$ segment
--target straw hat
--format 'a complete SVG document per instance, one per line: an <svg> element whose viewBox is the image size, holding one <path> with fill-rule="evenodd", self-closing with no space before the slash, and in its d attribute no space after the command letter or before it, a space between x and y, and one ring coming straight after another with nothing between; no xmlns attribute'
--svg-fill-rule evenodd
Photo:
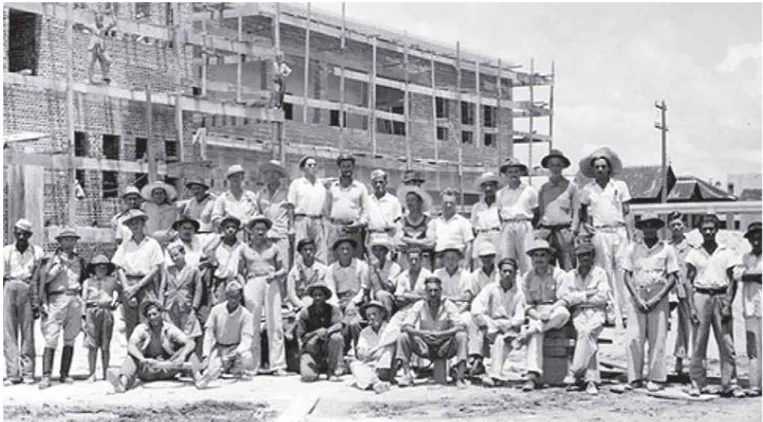
<svg viewBox="0 0 763 422"><path fill-rule="evenodd" d="M433 202L431 195L425 190L417 186L409 185L402 185L397 190L397 195L398 199L402 204L406 204L406 198L409 193L412 193L418 196L422 201L422 212L425 212L431 209Z"/></svg>
<svg viewBox="0 0 763 422"><path fill-rule="evenodd" d="M609 162L612 170L611 175L613 176L622 172L622 163L618 155L613 152L609 147L601 147L594 151L579 162L580 172L585 176L591 178L595 177L592 163L595 159L604 158Z"/></svg>
<svg viewBox="0 0 763 422"><path fill-rule="evenodd" d="M495 247L492 242L485 241L480 243L477 249L477 257L493 256L497 255L497 251Z"/></svg>
<svg viewBox="0 0 763 422"><path fill-rule="evenodd" d="M358 244L356 240L350 237L341 237L335 241L332 246L332 250L334 250L342 243L347 242L351 244L353 248L357 248Z"/></svg>
<svg viewBox="0 0 763 422"><path fill-rule="evenodd" d="M161 181L155 181L155 182L148 184L141 189L140 193L144 200L148 201L152 201L152 192L156 189L161 189L165 190L168 202L174 200L177 196L177 192L175 188L168 184Z"/></svg>
<svg viewBox="0 0 763 422"><path fill-rule="evenodd" d="M133 195L141 196L141 192L140 191L137 187L130 185L125 190L121 196L123 199L128 196Z"/></svg>
<svg viewBox="0 0 763 422"><path fill-rule="evenodd" d="M543 250L547 251L549 254L553 254L553 249L547 241L542 239L534 239L530 247L526 251L526 255L531 255L533 251Z"/></svg>
<svg viewBox="0 0 763 422"><path fill-rule="evenodd" d="M197 185L202 187L205 189L209 189L210 186L205 183L202 179L193 179L189 181L184 185L188 188L189 188L194 185Z"/></svg>
<svg viewBox="0 0 763 422"><path fill-rule="evenodd" d="M403 178L402 183L406 184L407 183L424 183L426 181L419 171L415 170L406 170Z"/></svg>
<svg viewBox="0 0 763 422"><path fill-rule="evenodd" d="M149 217L146 213L141 210L137 209L130 209L125 212L122 222L125 225L131 221L137 219L143 219L144 221L149 219Z"/></svg>
<svg viewBox="0 0 763 422"><path fill-rule="evenodd" d="M105 255L99 254L88 264L87 269L87 273L94 273L95 268L99 265L107 265L107 275L113 272L115 268L115 265L109 261L109 260Z"/></svg>
<svg viewBox="0 0 763 422"><path fill-rule="evenodd" d="M484 172L475 182L475 186L479 189L481 189L482 185L488 183L494 183L500 187L501 181L498 175L493 172Z"/></svg>
<svg viewBox="0 0 763 422"><path fill-rule="evenodd" d="M58 241L65 238L72 238L79 239L80 237L73 228L69 227L64 227L55 238Z"/></svg>
<svg viewBox="0 0 763 422"><path fill-rule="evenodd" d="M355 165L356 161L354 157L348 154L341 154L337 157L336 162L339 166L342 162L347 161L351 161Z"/></svg>
<svg viewBox="0 0 763 422"><path fill-rule="evenodd" d="M173 230L177 231L179 226L186 222L189 222L194 226L195 232L199 232L201 225L199 221L195 219L190 217L184 216L173 222L171 226Z"/></svg>
<svg viewBox="0 0 763 422"><path fill-rule="evenodd" d="M387 234L383 233L372 233L370 237L369 248L373 248L375 246L380 246L385 247L390 252L393 248L393 244L390 238Z"/></svg>
<svg viewBox="0 0 763 422"><path fill-rule="evenodd" d="M267 226L267 230L271 229L273 224L271 220L266 217L262 215L260 215L253 218L253 219L248 222L247 227L251 228L252 226L253 228L256 223L264 222Z"/></svg>
<svg viewBox="0 0 763 422"><path fill-rule="evenodd" d="M368 320L366 314L368 309L375 307L383 311L383 315L382 319L385 320L389 317L389 311L380 301L372 300L360 308L360 314L364 320Z"/></svg>
<svg viewBox="0 0 763 422"><path fill-rule="evenodd" d="M237 218L233 216L229 215L220 220L219 226L222 227L224 226L226 222L232 222L236 225L237 229L241 227L241 221Z"/></svg>
<svg viewBox="0 0 763 422"><path fill-rule="evenodd" d="M311 285L307 287L306 291L309 296L312 296L314 290L319 289L323 290L326 296L326 300L332 297L332 292L330 288L324 283L317 283Z"/></svg>

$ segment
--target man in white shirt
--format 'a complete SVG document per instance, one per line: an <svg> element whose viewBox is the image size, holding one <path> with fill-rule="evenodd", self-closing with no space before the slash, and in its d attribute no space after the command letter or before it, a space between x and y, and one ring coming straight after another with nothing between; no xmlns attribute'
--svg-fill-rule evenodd
<svg viewBox="0 0 763 422"><path fill-rule="evenodd" d="M212 211L216 197L212 194L208 192L209 186L201 179L195 179L186 183L186 188L192 192L193 196L182 203L180 215L182 217L192 218L200 222L199 232L202 233L214 232L211 222Z"/></svg>
<svg viewBox="0 0 763 422"><path fill-rule="evenodd" d="M368 234L382 234L387 236L391 239L395 239L397 228L402 217L402 206L399 199L387 191L387 187L388 181L386 172L380 169L376 169L371 174L371 181L373 190L373 194L369 196L370 204L369 211Z"/></svg>
<svg viewBox="0 0 763 422"><path fill-rule="evenodd" d="M341 154L336 161L340 171L340 176L338 180L328 184L327 189L326 210L324 214L330 218L327 227L327 236L328 244L333 245L338 238L349 237L354 239L358 245L354 252L356 258L362 258L365 251L364 232L368 223L368 216L370 209L370 199L365 185L354 179L355 163L355 158L346 154ZM330 253L327 264L333 263L336 258Z"/></svg>
<svg viewBox="0 0 763 422"><path fill-rule="evenodd" d="M706 371L705 362L710 329L714 331L721 363L721 383L723 396L744 397L744 392L735 384L736 360L733 333L732 305L736 290L736 283L733 277L733 270L739 263L739 257L730 249L717 243L716 238L719 222L715 215L704 215L701 221L699 228L703 238L703 244L689 252L686 258L688 277L695 288L691 303L691 316L695 329L695 338L690 367L691 387L689 394L698 397L706 387Z"/></svg>
<svg viewBox="0 0 763 422"><path fill-rule="evenodd" d="M456 191L450 188L446 188L442 193L442 215L433 220L433 229L435 240L435 253L439 255L447 249L454 248L460 250L463 257L471 258L472 242L474 239L474 234L471 225L468 220L456 212L456 200L457 195ZM442 265L435 265L439 268Z"/></svg>
<svg viewBox="0 0 763 422"><path fill-rule="evenodd" d="M763 260L761 260L761 222L754 222L749 225L745 237L751 245L751 251L743 255L741 264L734 269L734 276L737 281L743 283L742 297L743 311L744 315L747 344L749 388L746 396L756 397L761 395L761 354L762 348L761 327L761 275L763 271Z"/></svg>
<svg viewBox="0 0 763 422"><path fill-rule="evenodd" d="M628 187L624 182L611 178L622 171L622 164L618 156L608 148L604 147L598 149L579 162L580 170L584 176L595 179L581 188L580 199L581 206L580 215L581 224L590 221L594 229L594 244L597 248L596 253L597 264L607 272L613 296L611 300L612 312L608 311L607 318L609 322L613 321L618 329L624 328L623 320L630 305L628 301L623 281L622 258L632 234L632 218L629 205L631 197Z"/></svg>
<svg viewBox="0 0 763 422"><path fill-rule="evenodd" d="M444 266L434 271L433 276L438 278L441 282L441 292L443 297L453 302L462 313L467 310L473 298L472 278L470 273L460 265L463 258L461 250L456 248L450 248L441 252L441 260Z"/></svg>
<svg viewBox="0 0 763 422"><path fill-rule="evenodd" d="M491 242L482 242L477 248L477 255L480 261L480 266L469 273L469 281L464 284L468 292L472 298L478 295L482 289L491 283L499 281L500 275L496 268L496 261L497 251Z"/></svg>
<svg viewBox="0 0 763 422"><path fill-rule="evenodd" d="M303 177L298 178L291 182L288 192L287 199L292 214L290 218L293 223L295 242L298 243L303 239L307 238L315 241L316 251L316 259L322 263L328 265L328 255L325 228L324 211L327 192L323 183L316 176L317 160L311 156L305 156L299 162L299 166L303 173Z"/></svg>
<svg viewBox="0 0 763 422"><path fill-rule="evenodd" d="M25 219L20 219L15 223L13 232L15 239L15 243L3 247L3 271L4 355L6 363L6 384L20 384L23 378L24 383L30 384L34 383L35 349L33 326L34 328L35 313L39 313L37 299L37 287L33 280L33 276L43 257L43 251L40 247L30 243L29 238L33 235L32 223Z"/></svg>
<svg viewBox="0 0 763 422"><path fill-rule="evenodd" d="M128 239L131 235L130 231L123 223L125 218L130 215L130 210L137 210L141 208L141 203L142 199L140 191L136 186L127 186L121 197L125 209L111 218L111 225L115 232L116 243L120 244L124 239Z"/></svg>
<svg viewBox="0 0 763 422"><path fill-rule="evenodd" d="M381 302L371 301L361 308L361 315L370 324L361 331L357 346L355 359L349 363L350 370L353 376L355 386L363 391L372 388L378 394L389 390L389 384L393 379L392 367L396 345L394 341L382 345L383 334L387 326L388 310Z"/></svg>
<svg viewBox="0 0 763 422"><path fill-rule="evenodd" d="M291 250L289 237L292 232L292 221L290 217L289 206L287 200L287 188L281 179L288 179L288 172L281 162L277 160L272 160L262 166L260 170L264 177L265 185L257 192L258 208L264 216L271 220L272 226L266 236L278 249L287 269L291 268L293 254ZM281 297L286 298L286 285L281 283Z"/></svg>
<svg viewBox="0 0 763 422"><path fill-rule="evenodd" d="M525 253L528 244L532 239L532 230L538 214L538 191L533 187L528 185L521 181L521 176L528 176L528 168L514 157L509 157L500 167L500 173L506 179L507 183L498 193L498 204L502 225L500 249L501 257L511 257L517 261L520 273L525 273L529 268L528 258Z"/></svg>
<svg viewBox="0 0 763 422"><path fill-rule="evenodd" d="M490 243L496 250L500 250L501 228L501 223L500 212L497 201L497 191L500 185L500 178L492 172L486 172L481 175L475 183L482 192L481 200L472 206L470 223L476 235L474 240L473 255L473 259L477 261L477 251L482 243Z"/></svg>
<svg viewBox="0 0 763 422"><path fill-rule="evenodd" d="M244 188L243 183L245 175L245 171L241 165L232 165L227 170L226 177L228 184L228 190L217 197L214 203L211 219L213 224L218 228L223 218L230 216L237 218L241 223L242 227L248 227L251 220L260 213L257 203L257 196L251 191Z"/></svg>

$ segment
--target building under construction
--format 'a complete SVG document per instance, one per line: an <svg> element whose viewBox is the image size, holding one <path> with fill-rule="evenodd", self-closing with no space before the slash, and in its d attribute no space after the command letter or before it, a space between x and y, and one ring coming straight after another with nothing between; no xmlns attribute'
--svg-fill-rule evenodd
<svg viewBox="0 0 763 422"><path fill-rule="evenodd" d="M536 101L532 87L553 84L553 74L541 74L495 57L473 54L464 49L359 24L341 15L316 14L308 5L263 3L4 3L4 158L6 231L22 214L33 222L36 242L48 244L62 225L76 226L86 244L106 244L113 238L108 222L119 209L119 195L128 184L143 185L159 177L181 188L188 177L202 177L217 191L223 191L227 166L238 163L248 169L249 186L259 183L258 164L274 158L284 160L292 176L299 176L298 159L307 153L316 156L324 176L334 176L334 160L341 151L357 156L359 180L367 182L372 168L387 169L393 188L408 168L421 171L427 180L424 187L433 192L448 186L461 190L466 206L477 200L473 182L479 173L492 168L513 151L514 143L549 142L551 136L534 133L532 119L552 117L553 89L549 101ZM116 23L104 38L104 48L111 59L109 83L89 81L91 35L78 29L83 25L92 26L98 14ZM274 61L280 51L291 72L285 81L286 93L282 107L273 107ZM514 119L529 119L529 131L515 131ZM529 90L529 101L514 101L517 89Z"/></svg>

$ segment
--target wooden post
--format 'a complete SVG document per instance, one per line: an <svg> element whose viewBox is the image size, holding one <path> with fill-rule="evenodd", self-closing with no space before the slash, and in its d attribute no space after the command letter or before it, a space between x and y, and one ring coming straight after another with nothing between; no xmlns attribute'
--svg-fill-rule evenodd
<svg viewBox="0 0 763 422"><path fill-rule="evenodd" d="M67 76L66 107L67 120L68 152L69 157L73 158L75 154L74 111L73 68L74 64L73 29L72 22L73 8L72 3L66 3L66 20L67 62ZM75 186L76 182L76 169L72 167L68 172L68 225L72 227L76 225L76 190ZM27 180L26 183L31 183L31 180ZM37 189L43 189L40 185Z"/></svg>
<svg viewBox="0 0 763 422"><path fill-rule="evenodd" d="M376 108L376 84L377 62L377 46L378 38L375 36L371 38L372 50L372 63L368 89L369 89L369 107L370 111L368 125L368 129L371 140L373 156L375 161L377 152L376 129L376 118L375 114Z"/></svg>
<svg viewBox="0 0 763 422"><path fill-rule="evenodd" d="M180 17L178 3L172 3L172 7L174 19L174 39L173 43L177 64L177 70L175 73L175 83L179 93L176 99L175 112L175 121L178 150L178 158L180 163L185 162L185 157L183 117L183 111L181 106L182 90L182 63L181 58L182 46L180 45L181 37L179 36L180 24ZM181 169L176 188L180 193L185 185L185 166L181 165Z"/></svg>
<svg viewBox="0 0 763 422"><path fill-rule="evenodd" d="M476 86L477 102L475 106L475 142L480 150L484 148L484 143L482 137L482 132L481 128L482 124L481 120L482 116L482 104L480 82L480 63L477 59L475 67L475 82ZM483 152L484 155L484 149Z"/></svg>
<svg viewBox="0 0 763 422"><path fill-rule="evenodd" d="M551 149L553 149L553 130L554 108L554 96L555 74L555 63L556 62L552 61L551 66L551 74L552 82L549 91L549 107L550 111L549 118L549 154Z"/></svg>
<svg viewBox="0 0 763 422"><path fill-rule="evenodd" d="M496 109L494 119L494 124L497 132L495 138L496 138L498 159L499 163L502 163L503 159L503 150L501 136L500 120L499 118L501 111L502 88L501 75L501 59L499 58L497 63L498 65L496 79L497 86L497 90Z"/></svg>
<svg viewBox="0 0 763 422"><path fill-rule="evenodd" d="M303 106L303 122L305 125L308 121L308 108L309 88L310 50L311 20L311 5L308 1L307 6L307 12L306 35L304 65L304 83Z"/></svg>
<svg viewBox="0 0 763 422"><path fill-rule="evenodd" d="M149 178L148 182L152 183L156 181L158 176L157 173L157 167L155 145L153 137L153 117L152 115L153 111L151 95L151 85L150 82L146 85L146 103L145 107L147 131L147 143L148 169L149 173L148 178Z"/></svg>
<svg viewBox="0 0 763 422"><path fill-rule="evenodd" d="M271 123L273 142L273 158L285 163L285 150L283 138L283 128L282 126L283 122L274 122ZM280 3L276 2L275 6L276 14L273 22L274 38L274 46L277 55L281 53L280 34Z"/></svg>
<svg viewBox="0 0 763 422"><path fill-rule="evenodd" d="M409 61L408 50L407 29L404 33L404 110L404 117L405 121L404 125L405 135L406 161L406 170L411 170L412 162L410 139L410 111L409 80Z"/></svg>
<svg viewBox="0 0 763 422"><path fill-rule="evenodd" d="M437 137L438 123L437 125L436 98L436 74L434 52L430 53L431 75L432 99L432 133L434 144L434 158L436 163L435 167L436 185L438 192L440 188L440 181L439 162L439 141Z"/></svg>
<svg viewBox="0 0 763 422"><path fill-rule="evenodd" d="M529 132L528 155L528 161L527 166L529 170L528 179L528 184L532 186L533 160L533 156L534 126L533 127L534 119L534 84L535 80L534 73L534 59L531 59L530 70L530 84L529 88L530 96L530 103L529 107L530 111L529 124Z"/></svg>
<svg viewBox="0 0 763 422"><path fill-rule="evenodd" d="M243 64L245 57L243 54L239 54L237 62L236 85L236 102L241 104L242 100L242 80ZM239 16L237 20L237 39L240 43L242 40L242 35L243 17Z"/></svg>
<svg viewBox="0 0 763 422"><path fill-rule="evenodd" d="M458 168L457 166L460 191L460 203L461 209L463 209L464 201L463 166L462 168L463 158L462 122L461 92L462 84L460 49L460 42L456 42L456 68L457 74L456 85L457 107L458 113L456 142L458 146Z"/></svg>
<svg viewBox="0 0 763 422"><path fill-rule="evenodd" d="M201 23L202 29L202 37L204 44L201 55L202 60L201 77L201 93L202 97L206 97L207 93L207 74L208 56L206 51L207 43L207 36L206 19L203 19Z"/></svg>
<svg viewBox="0 0 763 422"><path fill-rule="evenodd" d="M346 147L345 132L345 121L344 117L345 105L345 57L346 35L346 6L345 2L342 2L342 20L340 42L341 73L340 78L340 106L339 115L340 137L340 153L344 152Z"/></svg>

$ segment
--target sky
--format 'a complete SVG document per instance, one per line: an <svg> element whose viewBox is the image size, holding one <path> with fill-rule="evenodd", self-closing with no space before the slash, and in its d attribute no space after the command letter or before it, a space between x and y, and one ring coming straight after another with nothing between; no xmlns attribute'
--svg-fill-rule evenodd
<svg viewBox="0 0 763 422"><path fill-rule="evenodd" d="M367 3L347 2L346 10L347 19L378 25L453 46L460 40L462 49L523 65L527 71L532 57L539 73L549 73L552 59L556 65L554 147L561 149L575 163L598 146L609 146L617 152L625 165L660 164L660 132L653 127L660 115L653 102L664 99L668 106L668 159L677 175L694 175L707 179L725 181L728 173L761 172L761 93L763 89L761 78L761 4L747 3L726 4L720 3L586 3ZM312 3L314 9L341 14L341 3ZM533 147L533 164L537 164L549 147L544 144ZM529 157L526 146L516 146L515 155L526 163ZM515 99L527 99L527 89L515 89ZM548 125L538 119L535 124L540 133L547 133ZM516 129L526 129L528 119L515 119ZM536 90L536 97L547 100L548 90Z"/></svg>

